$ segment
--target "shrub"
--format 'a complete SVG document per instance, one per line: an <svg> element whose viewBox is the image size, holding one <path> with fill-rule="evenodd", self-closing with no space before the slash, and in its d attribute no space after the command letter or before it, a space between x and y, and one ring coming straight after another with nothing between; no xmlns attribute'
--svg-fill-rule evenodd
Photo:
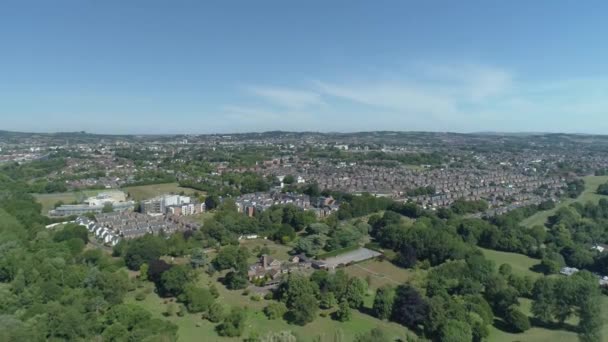
<svg viewBox="0 0 608 342"><path fill-rule="evenodd" d="M211 322L213 323L217 323L221 321L223 319L224 315L224 310L223 306L219 303L215 302L210 306L208 311L206 314L205 318Z"/></svg>
<svg viewBox="0 0 608 342"><path fill-rule="evenodd" d="M268 318L272 320L275 319L280 319L287 312L287 308L284 303L278 302L274 303L272 303L265 307L264 309L264 313Z"/></svg>

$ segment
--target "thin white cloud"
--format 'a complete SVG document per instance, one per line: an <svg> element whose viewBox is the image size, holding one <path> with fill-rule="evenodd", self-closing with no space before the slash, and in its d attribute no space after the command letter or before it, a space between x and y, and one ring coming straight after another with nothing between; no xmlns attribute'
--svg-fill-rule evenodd
<svg viewBox="0 0 608 342"><path fill-rule="evenodd" d="M452 113L455 109L452 98L441 93L427 88L414 85L386 83L355 85L328 83L317 81L315 86L324 94L375 107L396 110L430 114L436 115Z"/></svg>
<svg viewBox="0 0 608 342"><path fill-rule="evenodd" d="M250 92L273 104L293 109L299 109L311 106L319 106L324 104L320 94L310 91L305 91L285 88L258 86L254 86L246 88Z"/></svg>
<svg viewBox="0 0 608 342"><path fill-rule="evenodd" d="M473 102L480 101L490 97L502 94L509 91L513 84L513 76L511 72L503 69L494 67L468 64L466 65L434 65L424 64L421 68L422 72L426 79L422 79L422 82L432 82L440 84L443 88L450 92L455 96L459 96L462 101L467 98Z"/></svg>
<svg viewBox="0 0 608 342"><path fill-rule="evenodd" d="M233 118L252 123L263 121L282 122L284 128L343 131L384 129L407 130L476 131L480 130L511 131L546 131L573 130L581 132L596 132L608 129L608 122L602 119L608 115L608 77L547 80L533 80L520 78L508 69L479 65L439 65L419 64L415 68L389 73L373 73L383 77L370 78L365 75L357 75L347 81L336 79L319 79L299 88L251 87L247 88L259 101L252 106L239 105L226 107ZM602 121L589 127L589 122ZM571 123L575 117L577 123Z"/></svg>

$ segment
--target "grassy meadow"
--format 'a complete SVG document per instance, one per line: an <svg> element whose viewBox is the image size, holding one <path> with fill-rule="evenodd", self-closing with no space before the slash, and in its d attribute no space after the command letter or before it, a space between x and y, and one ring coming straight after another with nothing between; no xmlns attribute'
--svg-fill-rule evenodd
<svg viewBox="0 0 608 342"><path fill-rule="evenodd" d="M484 248L480 248L487 259L493 261L497 268L503 264L510 264L514 274L522 276L530 276L536 279L544 274L532 271L532 267L540 264L540 260L534 259L522 254L498 251Z"/></svg>
<svg viewBox="0 0 608 342"><path fill-rule="evenodd" d="M139 186L134 186L122 188L122 190L130 196L130 198L136 201L139 201L152 198L160 195L167 194L177 194L183 191L187 195L191 195L198 191L193 190L193 189L181 187L176 183L167 183L163 184L154 184ZM202 193L199 190L198 193Z"/></svg>
<svg viewBox="0 0 608 342"><path fill-rule="evenodd" d="M101 190L87 190L71 192L60 193L38 194L33 194L37 202L42 205L41 213L44 215L48 214L48 210L54 209L54 204L61 200L65 204L69 204L73 202L81 202L85 199L89 197L97 195L99 193L104 191L103 189Z"/></svg>

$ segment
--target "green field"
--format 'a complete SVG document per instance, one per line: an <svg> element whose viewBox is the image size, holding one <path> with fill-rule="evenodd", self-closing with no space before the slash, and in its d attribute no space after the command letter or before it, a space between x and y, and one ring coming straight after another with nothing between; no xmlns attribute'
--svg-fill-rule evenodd
<svg viewBox="0 0 608 342"><path fill-rule="evenodd" d="M136 201L139 201L152 198L160 195L167 194L177 194L183 191L186 195L193 194L197 191L189 188L180 187L177 183L166 183L164 184L155 184L139 186L135 186L122 188L122 190L130 196L130 198Z"/></svg>
<svg viewBox="0 0 608 342"><path fill-rule="evenodd" d="M584 177L585 185L585 191L576 199L566 199L556 205L555 209L539 212L523 221L522 224L528 227L532 227L538 225L544 225L548 218L556 212L560 208L575 202L585 203L589 201L596 203L602 198L608 198L607 196L600 195L596 193L598 186L607 182L608 182L608 176L588 176Z"/></svg>
<svg viewBox="0 0 608 342"><path fill-rule="evenodd" d="M396 286L409 281L414 281L421 273L418 271L403 268L396 266L389 261L369 260L343 268L344 271L351 276L370 280L370 290L374 291L376 289L385 285Z"/></svg>
<svg viewBox="0 0 608 342"><path fill-rule="evenodd" d="M168 317L162 316L168 304L154 293L149 294L144 301L136 301L134 298L136 291L129 293L126 302L140 305L150 311L154 316L171 321L179 327L178 336L180 341L225 341L229 342L239 341L253 333L264 335L268 333L289 330L298 335L302 341L308 342L320 335L323 341L334 341L334 333L339 330L343 333L343 341L352 341L356 335L370 330L379 326L394 338L404 340L408 332L406 328L398 324L381 321L368 315L354 311L352 321L343 323L335 321L328 317L317 317L314 322L304 326L291 325L282 320L268 320L261 310L272 301L262 300L258 302L251 300L249 296L243 296L241 291L230 291L217 282L217 276L211 277L202 273L198 283L202 286L206 286L211 283L216 284L220 295L217 301L225 305L227 311L230 306L243 306L249 308L247 327L243 336L239 338L229 338L219 337L214 330L216 325L202 319L200 314L187 314L183 317L174 316ZM150 287L153 285L148 283L145 285Z"/></svg>
<svg viewBox="0 0 608 342"><path fill-rule="evenodd" d="M542 276L543 274L535 272L531 270L532 267L539 264L541 260L534 259L529 257L525 255L514 253L504 252L482 248L480 248L487 259L493 261L496 265L498 267L503 264L510 264L514 273L523 276L529 275L535 278Z"/></svg>
<svg viewBox="0 0 608 342"><path fill-rule="evenodd" d="M42 206L41 214L46 215L50 209L54 209L54 204L61 200L65 204L69 204L73 202L81 202L88 197L94 196L101 192L106 191L102 189L103 190L85 190L81 191L60 193L40 194L33 194L37 202L39 202Z"/></svg>
<svg viewBox="0 0 608 342"><path fill-rule="evenodd" d="M292 249L292 247L275 243L274 241L261 239L255 239L251 240L240 240L240 246L246 247L251 252L251 256L249 260L250 264L258 261L256 254L252 251L257 247L261 248L264 247L268 247L270 251L269 255L274 258L283 262L287 261L291 255L289 253Z"/></svg>

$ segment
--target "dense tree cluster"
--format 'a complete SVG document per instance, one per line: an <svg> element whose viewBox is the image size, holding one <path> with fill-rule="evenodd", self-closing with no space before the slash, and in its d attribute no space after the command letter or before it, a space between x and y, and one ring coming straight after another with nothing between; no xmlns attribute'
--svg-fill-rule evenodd
<svg viewBox="0 0 608 342"><path fill-rule="evenodd" d="M608 195L608 183L604 183L604 184L599 185L596 192L601 195Z"/></svg>
<svg viewBox="0 0 608 342"><path fill-rule="evenodd" d="M39 215L40 208L32 197L8 186L3 188L0 204L0 281L6 285L1 287L0 324L0 339L10 341L79 340L132 340L161 339L172 340L176 338L177 327L171 323L153 318L151 314L136 305L123 304L123 299L126 293L135 287L125 271L120 269L124 266L122 259L114 260L99 250L83 250L88 240L82 229L73 225L68 225L55 231L46 230L43 225L47 219Z"/></svg>
<svg viewBox="0 0 608 342"><path fill-rule="evenodd" d="M364 280L355 277L351 278L344 272L340 270L332 274L326 271L315 271L310 278L299 274L290 274L288 278L281 283L276 293L277 298L285 304L288 311L285 316L288 320L297 324L304 325L311 322L316 318L316 314L320 308L325 310L337 308L333 317L340 321L347 321L351 319L352 315L351 309L358 309L362 307L367 290L367 284ZM279 310L274 307L268 307L266 314L275 317L279 315L273 311Z"/></svg>
<svg viewBox="0 0 608 342"><path fill-rule="evenodd" d="M456 214L461 215L473 213L482 212L488 209L488 203L484 200L469 200L457 199L451 206L451 210Z"/></svg>
<svg viewBox="0 0 608 342"><path fill-rule="evenodd" d="M535 318L546 324L557 322L561 326L572 316L576 315L579 319L577 330L581 341L586 342L596 342L601 341L601 328L603 323L600 312L600 291L597 285L597 278L590 273L583 271L570 277L550 278L539 278L534 285L532 293L533 302L532 311Z"/></svg>

